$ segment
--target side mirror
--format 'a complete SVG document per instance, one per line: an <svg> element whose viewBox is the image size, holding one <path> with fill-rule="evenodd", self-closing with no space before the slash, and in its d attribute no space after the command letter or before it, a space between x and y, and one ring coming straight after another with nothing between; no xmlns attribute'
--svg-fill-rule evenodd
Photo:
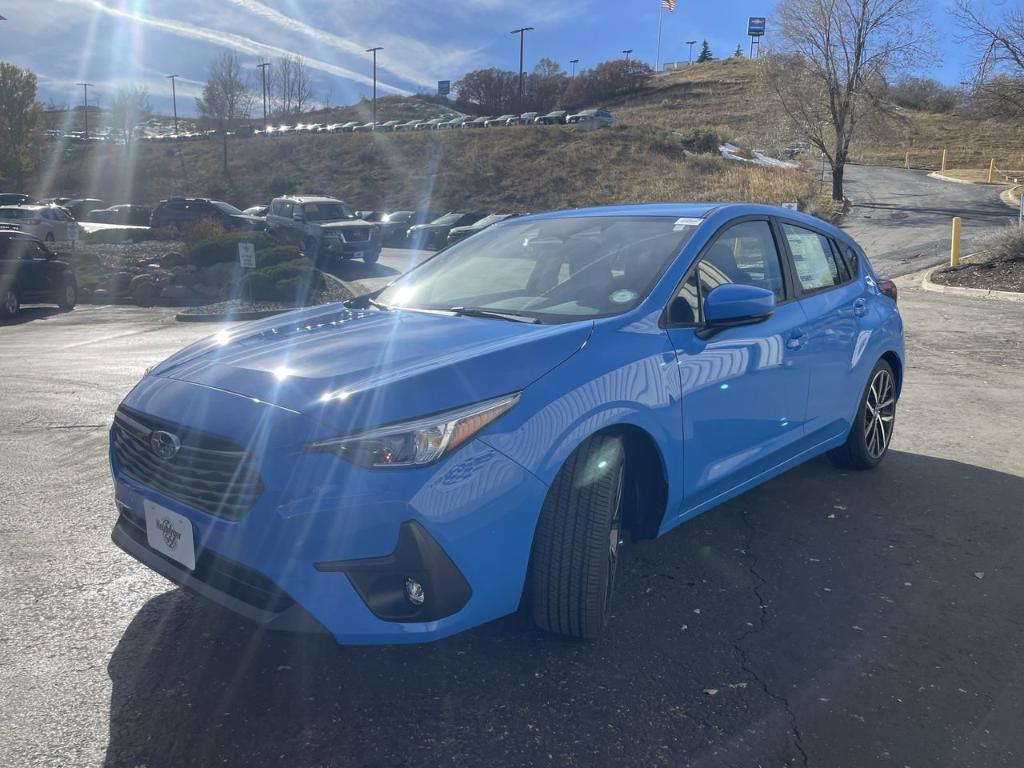
<svg viewBox="0 0 1024 768"><path fill-rule="evenodd" d="M773 314L775 307L774 294L770 291L759 287L741 284L725 284L712 289L707 295L704 301L704 323L698 333L701 338L708 338L719 331L729 328L759 323L767 319Z"/></svg>

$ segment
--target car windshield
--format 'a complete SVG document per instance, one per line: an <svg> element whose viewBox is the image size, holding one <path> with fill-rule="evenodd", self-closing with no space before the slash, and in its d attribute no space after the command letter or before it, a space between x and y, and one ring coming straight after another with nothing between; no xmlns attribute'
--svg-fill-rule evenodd
<svg viewBox="0 0 1024 768"><path fill-rule="evenodd" d="M453 225L459 222L459 221L465 214L452 212L454 213L448 213L430 222L429 225L434 226L432 225L442 226Z"/></svg>
<svg viewBox="0 0 1024 768"><path fill-rule="evenodd" d="M242 211L227 203L216 201L212 201L213 205L225 213L232 215L241 215Z"/></svg>
<svg viewBox="0 0 1024 768"><path fill-rule="evenodd" d="M492 214L474 223L472 226L487 226L503 220L508 217L508 214Z"/></svg>
<svg viewBox="0 0 1024 768"><path fill-rule="evenodd" d="M550 323L621 314L637 306L648 294L661 274L699 225L701 220L670 217L608 216L583 216L519 221L498 225L443 251L386 288L376 300L383 305L422 310L473 309L530 317Z"/></svg>
<svg viewBox="0 0 1024 768"><path fill-rule="evenodd" d="M328 221L354 219L357 218L355 212L342 202L310 202L303 204L302 209L308 221Z"/></svg>

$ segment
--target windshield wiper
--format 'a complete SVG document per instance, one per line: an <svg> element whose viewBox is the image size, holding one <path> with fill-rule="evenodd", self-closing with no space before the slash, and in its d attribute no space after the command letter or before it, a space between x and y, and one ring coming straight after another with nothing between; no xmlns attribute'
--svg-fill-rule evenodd
<svg viewBox="0 0 1024 768"><path fill-rule="evenodd" d="M448 307L448 311L464 316L497 319L515 322L534 324L540 323L539 319L535 317L509 312L502 312L472 307L457 307Z"/></svg>
<svg viewBox="0 0 1024 768"><path fill-rule="evenodd" d="M392 307L377 301L369 295L362 295L343 302L344 305L353 308L364 308L368 306L372 306L377 309L384 311L390 311Z"/></svg>

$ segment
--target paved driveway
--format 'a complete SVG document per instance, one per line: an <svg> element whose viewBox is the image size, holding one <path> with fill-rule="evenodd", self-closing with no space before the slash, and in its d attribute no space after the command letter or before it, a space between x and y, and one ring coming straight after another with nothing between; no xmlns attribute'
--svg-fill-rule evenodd
<svg viewBox="0 0 1024 768"><path fill-rule="evenodd" d="M909 366L892 455L872 474L842 474L821 459L799 468L655 541L634 547L622 573L610 634L601 643L581 644L544 637L514 617L432 646L400 648L339 648L325 639L267 634L176 588L121 553L108 541L114 514L105 450L107 425L119 399L151 364L210 329L173 323L170 311L88 307L66 314L30 309L21 324L0 326L0 765L7 766L653 766L1019 766L1024 758L1024 631L1023 401L1024 327L1019 306L951 299L904 288L900 298L908 328Z"/></svg>
<svg viewBox="0 0 1024 768"><path fill-rule="evenodd" d="M962 217L963 253L967 253L985 231L1017 221L1017 213L999 200L1000 187L955 183L930 178L926 172L882 167L850 165L846 168L845 191L853 206L842 225L865 249L873 265L880 274L889 277L901 275L946 261L949 257L952 217Z"/></svg>

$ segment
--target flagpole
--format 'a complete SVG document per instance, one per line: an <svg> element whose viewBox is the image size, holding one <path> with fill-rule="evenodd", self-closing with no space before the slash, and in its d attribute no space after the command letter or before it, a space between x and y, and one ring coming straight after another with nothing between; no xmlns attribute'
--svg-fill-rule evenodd
<svg viewBox="0 0 1024 768"><path fill-rule="evenodd" d="M663 5L659 3L659 13L658 32L657 45L656 72L660 72L660 51L662 32L662 24L664 9Z"/></svg>

